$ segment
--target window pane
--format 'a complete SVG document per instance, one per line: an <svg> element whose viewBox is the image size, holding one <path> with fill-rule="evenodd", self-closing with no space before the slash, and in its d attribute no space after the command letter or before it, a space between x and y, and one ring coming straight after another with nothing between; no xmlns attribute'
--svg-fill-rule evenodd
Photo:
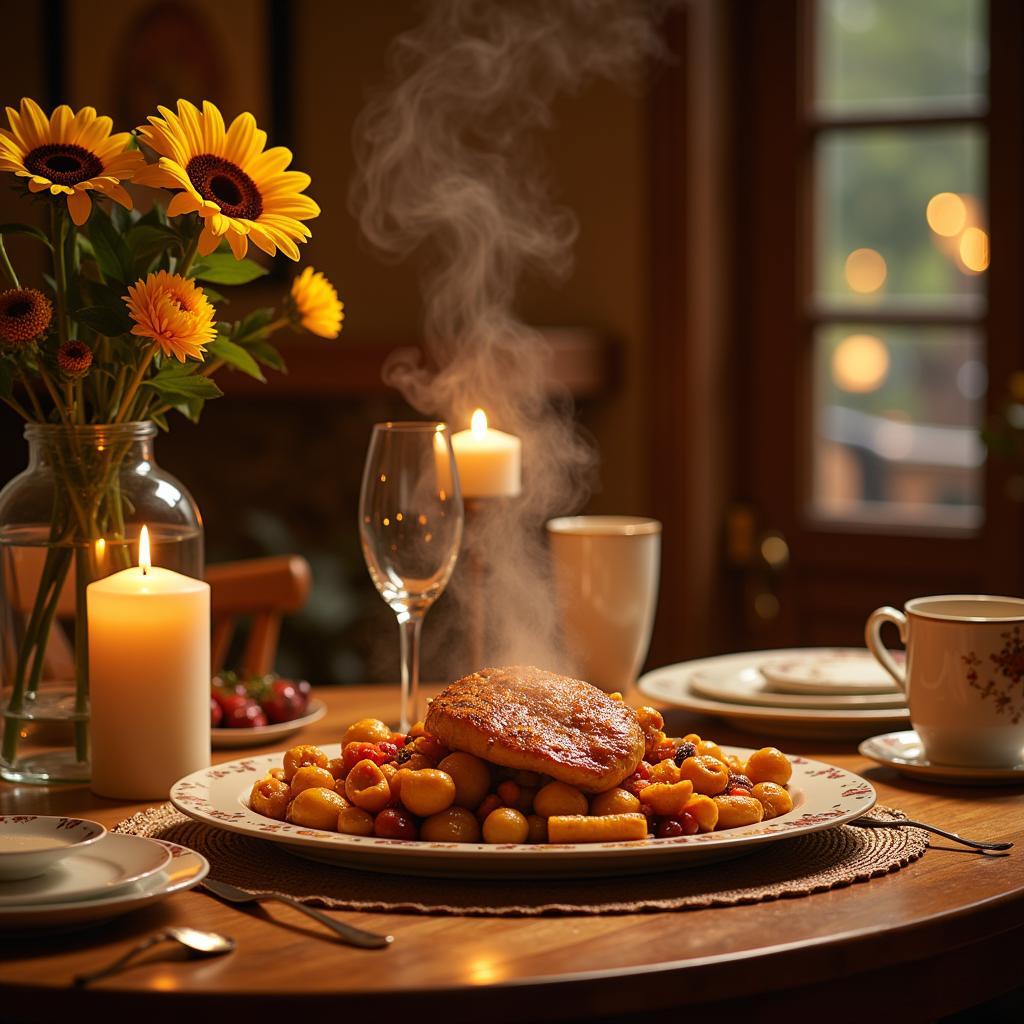
<svg viewBox="0 0 1024 1024"><path fill-rule="evenodd" d="M891 326L852 323L822 326L815 336L813 476L812 509L816 517L893 524L974 527L980 522L981 477L984 449L979 434L986 380L981 339L976 331L962 328Z"/></svg>
<svg viewBox="0 0 1024 1024"><path fill-rule="evenodd" d="M878 112L895 109L969 108L986 95L987 51L984 0L818 0L817 31L818 35L816 96L819 112L827 114Z"/></svg>
<svg viewBox="0 0 1024 1024"><path fill-rule="evenodd" d="M854 130L833 129L820 135L816 151L816 206L817 246L815 293L825 304L898 305L927 303L929 311L975 311L983 298L983 272L988 264L988 241L984 194L984 141L979 129L969 126L951 128Z"/></svg>

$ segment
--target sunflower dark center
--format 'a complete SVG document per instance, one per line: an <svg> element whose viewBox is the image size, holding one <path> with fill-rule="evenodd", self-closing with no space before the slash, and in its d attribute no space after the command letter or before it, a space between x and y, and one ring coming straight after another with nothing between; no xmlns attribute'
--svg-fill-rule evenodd
<svg viewBox="0 0 1024 1024"><path fill-rule="evenodd" d="M223 158L210 155L201 155L191 158L186 167L186 172L193 185L203 198L217 204L224 215L235 218L257 220L263 209L262 196L254 181L240 168Z"/></svg>
<svg viewBox="0 0 1024 1024"><path fill-rule="evenodd" d="M24 299L18 299L11 303L5 311L6 315L13 318L17 318L24 317L32 311L33 307L29 301Z"/></svg>
<svg viewBox="0 0 1024 1024"><path fill-rule="evenodd" d="M24 160L25 168L33 174L46 178L56 184L71 186L87 180L103 173L103 165L97 156L81 146L67 143L42 145L28 153Z"/></svg>

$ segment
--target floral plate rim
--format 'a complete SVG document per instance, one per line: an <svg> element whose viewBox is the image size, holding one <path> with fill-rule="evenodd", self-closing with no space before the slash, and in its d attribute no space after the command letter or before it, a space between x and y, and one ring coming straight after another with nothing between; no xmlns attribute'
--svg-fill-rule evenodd
<svg viewBox="0 0 1024 1024"><path fill-rule="evenodd" d="M690 853L711 848L723 851L830 828L861 816L873 806L878 796L870 782L843 768L792 755L794 810L775 819L725 831L673 838L625 842L566 844L515 844L447 843L342 835L269 819L250 810L246 801L253 782L281 763L283 752L252 756L200 770L176 782L169 793L173 807L191 818L217 828L345 859L349 856L366 859L371 855L414 862L439 857L460 861L526 861L562 865L622 855L633 861L684 857ZM747 756L753 748L723 747L724 752ZM340 756L339 744L321 746L329 757Z"/></svg>
<svg viewBox="0 0 1024 1024"><path fill-rule="evenodd" d="M893 768L907 775L956 783L979 784L1006 783L1024 784L1024 762L1011 767L993 768L937 764L918 754L912 753L915 749L923 753L919 736L913 729L882 734L865 739L857 748L861 754L883 766Z"/></svg>

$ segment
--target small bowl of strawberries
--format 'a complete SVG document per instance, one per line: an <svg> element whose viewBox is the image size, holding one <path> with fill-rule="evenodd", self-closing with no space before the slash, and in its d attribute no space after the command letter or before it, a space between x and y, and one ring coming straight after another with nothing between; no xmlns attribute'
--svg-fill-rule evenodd
<svg viewBox="0 0 1024 1024"><path fill-rule="evenodd" d="M212 744L214 748L231 748L257 745L286 737L295 733L305 726L322 718L326 711L325 704L311 696L311 686L307 681L286 679L273 674L248 678L235 671L223 671L212 679L210 708Z"/></svg>

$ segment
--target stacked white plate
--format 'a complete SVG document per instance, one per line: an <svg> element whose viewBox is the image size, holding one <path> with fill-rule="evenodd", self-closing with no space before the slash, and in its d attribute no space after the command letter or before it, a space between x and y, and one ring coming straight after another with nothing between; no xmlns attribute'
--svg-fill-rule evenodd
<svg viewBox="0 0 1024 1024"><path fill-rule="evenodd" d="M25 929L76 926L109 919L197 885L209 871L209 864L201 855L174 843L108 832L96 841L71 845L70 851L37 876L12 880L0 880L0 932ZM74 819L23 815L0 818L0 849L5 838L30 824L38 835L44 837L49 829L58 843L67 833L67 822Z"/></svg>
<svg viewBox="0 0 1024 1024"><path fill-rule="evenodd" d="M642 694L667 704L724 719L736 728L761 735L795 737L860 738L891 729L908 728L909 716L902 692L866 649L848 648L801 648L734 654L670 665L645 674L637 683Z"/></svg>

